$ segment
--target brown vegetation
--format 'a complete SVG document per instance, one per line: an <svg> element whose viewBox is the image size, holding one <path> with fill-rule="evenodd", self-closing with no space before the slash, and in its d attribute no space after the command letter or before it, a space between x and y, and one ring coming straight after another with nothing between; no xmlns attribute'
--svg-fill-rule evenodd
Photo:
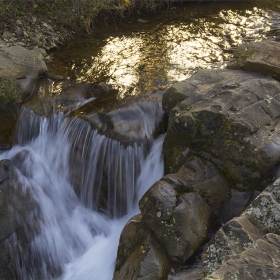
<svg viewBox="0 0 280 280"><path fill-rule="evenodd" d="M50 19L57 25L79 32L84 31L89 34L94 26L103 21L115 17L123 17L128 15L133 11L141 11L145 10L146 12L155 11L174 1L175 0L164 0L160 1L150 0L0 0L0 21L5 21L23 16L27 14L33 14L40 17Z"/></svg>

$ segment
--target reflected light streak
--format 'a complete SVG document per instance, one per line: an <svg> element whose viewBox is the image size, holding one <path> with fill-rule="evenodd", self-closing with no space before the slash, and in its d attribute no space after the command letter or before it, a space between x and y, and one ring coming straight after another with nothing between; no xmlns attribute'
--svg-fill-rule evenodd
<svg viewBox="0 0 280 280"><path fill-rule="evenodd" d="M96 57L91 57L90 67L85 69L81 74L78 80L80 82L87 81L90 77L94 78L96 71L97 70L106 72L106 76L108 76L107 83L116 86L121 84L121 91L119 95L122 99L128 89L132 89L131 95L137 94L132 90L135 88L139 78L138 72L136 71L139 64L140 63L141 53L140 49L143 42L142 42L141 38L135 37L126 37L124 36L120 38L118 37L115 38L111 37L107 39L106 45L104 46Z"/></svg>

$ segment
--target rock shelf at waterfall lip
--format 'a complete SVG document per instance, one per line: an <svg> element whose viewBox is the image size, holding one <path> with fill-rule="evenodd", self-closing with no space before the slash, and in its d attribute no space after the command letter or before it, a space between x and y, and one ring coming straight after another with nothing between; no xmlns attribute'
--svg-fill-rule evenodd
<svg viewBox="0 0 280 280"><path fill-rule="evenodd" d="M28 49L41 48L48 50L58 47L63 44L71 38L75 33L74 31L69 31L49 19L44 19L39 16L32 14L28 13L24 15L17 18L9 18L9 20L0 20L0 48L14 46L18 45L24 47Z"/></svg>

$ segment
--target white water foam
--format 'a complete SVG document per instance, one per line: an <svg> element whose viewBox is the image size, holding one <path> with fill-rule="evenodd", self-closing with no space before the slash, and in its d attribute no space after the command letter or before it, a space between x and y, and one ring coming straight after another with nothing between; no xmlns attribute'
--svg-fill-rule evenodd
<svg viewBox="0 0 280 280"><path fill-rule="evenodd" d="M63 119L62 115L48 119L43 117L33 116L32 118L39 126L35 137L30 134L27 138L19 141L23 146L16 146L10 151L0 154L0 159L10 159L19 170L18 175L22 189L29 189L33 199L38 207L34 212L30 213L30 224L39 228L36 233L30 232L31 242L28 247L28 252L23 252L26 256L23 261L21 256L14 256L14 266L21 279L58 279L69 280L112 280L119 238L122 229L128 219L139 211L135 200L133 207L129 207L129 213L121 218L111 218L86 207L76 194L70 182L69 171L69 158L72 148L72 144L64 129L59 128ZM163 176L163 170L162 147L164 136L160 136L154 143L148 155L143 162L133 195L139 199L148 187ZM33 127L31 122L29 127Z"/></svg>

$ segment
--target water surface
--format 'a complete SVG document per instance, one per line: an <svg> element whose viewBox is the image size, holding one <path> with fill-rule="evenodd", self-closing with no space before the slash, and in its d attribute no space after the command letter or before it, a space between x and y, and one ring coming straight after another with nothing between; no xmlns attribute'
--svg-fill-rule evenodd
<svg viewBox="0 0 280 280"><path fill-rule="evenodd" d="M173 82L184 80L199 69L214 68L220 68L224 67L237 46L243 43L265 40L280 40L280 4L279 0L273 1L247 1L223 2L187 3L172 8L158 15L139 15L131 18L126 22L113 24L101 29L95 29L90 37L86 39L75 39L66 46L51 55L55 57L48 67L55 73L74 79L78 82L102 82L110 84L119 89L119 97L122 98L128 95L136 95L166 88ZM147 21L144 24L138 22Z"/></svg>

